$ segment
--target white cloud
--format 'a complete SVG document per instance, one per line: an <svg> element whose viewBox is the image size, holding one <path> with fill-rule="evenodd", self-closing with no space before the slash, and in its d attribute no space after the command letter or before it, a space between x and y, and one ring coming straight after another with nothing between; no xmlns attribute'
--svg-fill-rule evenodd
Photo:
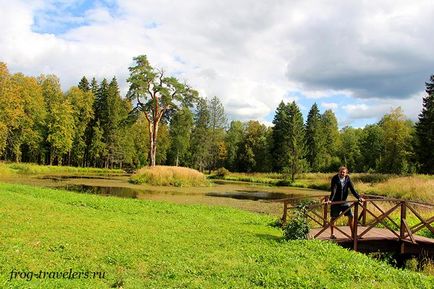
<svg viewBox="0 0 434 289"><path fill-rule="evenodd" d="M401 107L403 111L407 118L413 121L417 121L418 115L422 109L422 100L423 94L419 93L412 96L411 98L403 100L393 99L374 99L369 100L364 103L356 104L351 104L343 106L343 110L346 112L347 116L343 122L349 124L354 120L367 119L373 119L378 122L384 115L390 113L394 108Z"/></svg>
<svg viewBox="0 0 434 289"><path fill-rule="evenodd" d="M296 99L302 108L304 99L328 99L320 104L327 109L345 108L349 113L337 117L349 121L376 118L387 112L390 106L402 106L414 120L421 106L420 92L434 65L433 49L434 43L429 27L434 27L434 3L422 0L416 4L405 1L378 1L374 3L355 1L286 1L274 0L266 2L225 0L216 2L192 0L180 1L142 1L124 0L106 5L104 0L78 15L66 13L65 20L46 12L38 29L73 22L71 28L57 35L32 31L36 13L43 13L61 4L63 11L67 11L69 6L83 1L0 1L0 61L6 62L12 72L20 71L26 74L54 73L60 77L64 89L77 83L83 75L100 78L117 76L123 92L127 89L126 80L133 56L146 53L154 67L159 67L189 83L206 97L219 96L232 119L258 119L265 123L280 101ZM297 95L287 95L291 91L299 91Z"/></svg>
<svg viewBox="0 0 434 289"><path fill-rule="evenodd" d="M331 102L322 102L321 105L323 107L326 109L330 109L335 111L339 106L337 103Z"/></svg>

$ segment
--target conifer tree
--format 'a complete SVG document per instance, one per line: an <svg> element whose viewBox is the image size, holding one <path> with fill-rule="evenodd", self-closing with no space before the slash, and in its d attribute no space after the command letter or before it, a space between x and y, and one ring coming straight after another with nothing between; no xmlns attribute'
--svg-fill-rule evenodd
<svg viewBox="0 0 434 289"><path fill-rule="evenodd" d="M84 76L83 76L78 85L78 88L83 91L86 92L90 91L90 85L86 77Z"/></svg>
<svg viewBox="0 0 434 289"><path fill-rule="evenodd" d="M434 105L434 74L430 78L429 82L426 83L426 91L427 95L423 99L423 106L422 111L419 115L418 123L417 121L416 125L416 144L415 149L420 167L420 172L430 174L434 174Z"/></svg>
<svg viewBox="0 0 434 289"><path fill-rule="evenodd" d="M72 106L73 110L73 115L75 127L74 135L73 144L70 154L68 158L68 165L72 163L73 165L80 166L84 166L84 160L86 145L86 129L88 128L93 117L94 112L93 109L94 97L93 93L88 90L84 90L77 87L71 87L66 94L66 98L68 99Z"/></svg>
<svg viewBox="0 0 434 289"><path fill-rule="evenodd" d="M284 167L288 167L289 155L289 123L287 106L282 101L277 108L273 121L274 125L272 129L271 143L270 148L271 148L272 164L273 170L278 172L282 171Z"/></svg>
<svg viewBox="0 0 434 289"><path fill-rule="evenodd" d="M320 115L318 107L316 103L314 103L311 108L308 114L306 124L306 157L311 171L317 172L321 170L324 164L324 158L323 154L325 141L324 139L324 135L322 131L321 115Z"/></svg>
<svg viewBox="0 0 434 289"><path fill-rule="evenodd" d="M197 97L198 93L185 84L180 83L176 78L166 76L163 70L158 70L153 68L145 55L141 55L134 58L134 65L129 68L130 72L130 76L127 81L130 85L127 97L132 101L136 102L136 110L143 112L149 124L148 128L150 145L150 165L155 167L156 163L158 132L160 122L163 117L167 116L170 111L176 111L181 103L186 106L191 106L191 104Z"/></svg>
<svg viewBox="0 0 434 289"><path fill-rule="evenodd" d="M289 164L288 168L291 175L292 182L296 181L295 180L295 175L303 171L306 165L304 157L305 155L305 146L304 142L305 134L302 114L295 101L287 105L288 115L288 146L289 152L288 156L289 160L288 164Z"/></svg>

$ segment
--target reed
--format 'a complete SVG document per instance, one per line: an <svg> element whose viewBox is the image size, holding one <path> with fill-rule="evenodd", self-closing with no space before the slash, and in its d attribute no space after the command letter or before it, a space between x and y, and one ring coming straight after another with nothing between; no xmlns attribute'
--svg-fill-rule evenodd
<svg viewBox="0 0 434 289"><path fill-rule="evenodd" d="M157 166L153 167L146 167L142 168L135 173L130 179L130 183L141 184L145 184L143 183L159 186L174 186L179 187L202 186L208 186L209 184L204 174L196 170L188 168L183 167L165 166Z"/></svg>
<svg viewBox="0 0 434 289"><path fill-rule="evenodd" d="M422 175L412 175L414 176L392 177L383 182L375 183L356 182L356 186L359 191L366 194L372 194L385 196L394 198L414 200L425 202L434 203L434 177Z"/></svg>

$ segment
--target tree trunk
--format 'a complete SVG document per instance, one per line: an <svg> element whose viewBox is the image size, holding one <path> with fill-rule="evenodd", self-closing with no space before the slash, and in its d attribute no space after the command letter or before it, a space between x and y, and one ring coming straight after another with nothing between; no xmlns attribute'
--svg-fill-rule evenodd
<svg viewBox="0 0 434 289"><path fill-rule="evenodd" d="M149 128L150 138L150 166L152 166L152 167L156 166L156 162L157 144L158 124L159 124L156 120L151 126L151 123Z"/></svg>
<svg viewBox="0 0 434 289"><path fill-rule="evenodd" d="M153 129L150 127L149 131L150 135L150 139L149 137L150 143L149 153L150 161L150 166L152 167L156 165L155 162L154 145L154 140Z"/></svg>

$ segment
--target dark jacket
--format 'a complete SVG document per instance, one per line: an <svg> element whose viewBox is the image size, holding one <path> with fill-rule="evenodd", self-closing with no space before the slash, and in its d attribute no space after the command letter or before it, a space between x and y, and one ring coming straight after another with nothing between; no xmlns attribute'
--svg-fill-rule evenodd
<svg viewBox="0 0 434 289"><path fill-rule="evenodd" d="M331 183L331 188L330 201L344 201L347 199L348 195L348 189L350 189L353 195L358 199L360 198L360 195L356 192L349 176L347 175L345 178L344 186L342 187L338 174L337 174L332 178Z"/></svg>

